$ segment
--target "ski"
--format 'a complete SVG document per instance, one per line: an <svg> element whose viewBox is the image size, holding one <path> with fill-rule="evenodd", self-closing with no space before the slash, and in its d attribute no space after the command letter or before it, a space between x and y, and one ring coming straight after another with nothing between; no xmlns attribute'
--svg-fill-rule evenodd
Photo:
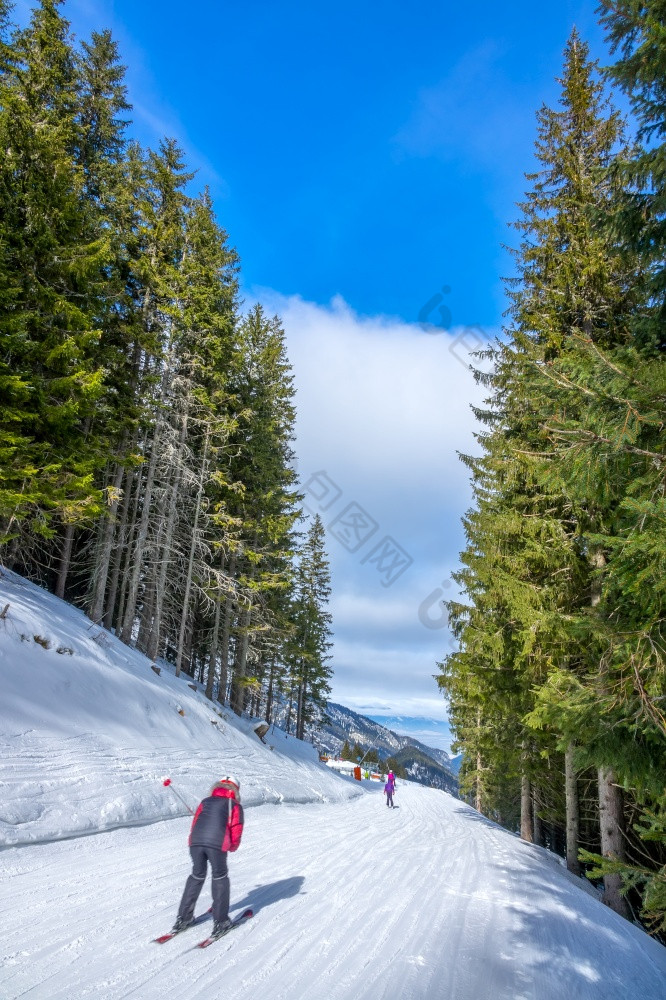
<svg viewBox="0 0 666 1000"><path fill-rule="evenodd" d="M221 938L253 916L253 911L250 909L246 909L241 915L234 919L229 927L219 935L209 937L198 943L195 947L200 948L205 948Z"/></svg>
<svg viewBox="0 0 666 1000"><path fill-rule="evenodd" d="M163 944L187 930L209 919L212 913L212 907L209 910L195 918L192 923L183 928L179 931L172 931L160 936L153 940L154 943Z"/></svg>

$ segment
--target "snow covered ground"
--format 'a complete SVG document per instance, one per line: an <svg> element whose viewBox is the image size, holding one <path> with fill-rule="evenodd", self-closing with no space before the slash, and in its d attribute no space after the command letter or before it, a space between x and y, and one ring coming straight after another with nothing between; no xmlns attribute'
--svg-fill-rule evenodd
<svg viewBox="0 0 666 1000"><path fill-rule="evenodd" d="M251 905L255 918L204 952L191 948L207 931L195 928L161 947L149 940L170 927L188 870L186 819L60 842L9 849L2 857L5 876L0 892L1 990L2 998L140 1000L251 1000L268 995L273 1000L418 1000L423 997L456 1000L621 1000L662 1000L666 994L666 950L597 902L540 850L522 843L443 792L401 784L396 792L397 810L386 809L380 790L345 803L263 806L248 810L246 831L240 850L230 858L233 914ZM207 884L198 910L209 906Z"/></svg>
<svg viewBox="0 0 666 1000"><path fill-rule="evenodd" d="M228 772L243 777L243 803L337 801L361 792L320 765L315 749L274 729L264 746L246 723L190 688L190 677L175 678L164 665L157 676L148 659L87 619L83 613L4 569L0 582L0 612L9 603L4 619L0 619L0 846L50 840L135 824L145 824L187 813L185 807L162 785L161 776L168 775L186 800L195 805L218 776Z"/></svg>
<svg viewBox="0 0 666 1000"><path fill-rule="evenodd" d="M93 996L105 1000L215 1000L219 998L289 1000L556 1000L663 1000L666 995L666 949L601 905L590 887L568 875L554 857L513 837L445 793L401 781L394 811L385 807L381 786L341 777L320 764L312 748L273 732L263 747L246 723L221 719L202 695L163 670L158 678L145 659L96 629L74 610L15 577L0 578L0 608L11 605L0 625L0 819L5 848L0 853L0 999L79 1000ZM186 812L160 783L166 772L192 805L225 770L239 775L246 806L246 829L240 850L230 857L233 914L251 905L256 917L206 951L192 950L207 924L159 947L150 940L171 926L188 869ZM207 883L198 910L210 905ZM52 642L48 650L34 640L34 635Z"/></svg>

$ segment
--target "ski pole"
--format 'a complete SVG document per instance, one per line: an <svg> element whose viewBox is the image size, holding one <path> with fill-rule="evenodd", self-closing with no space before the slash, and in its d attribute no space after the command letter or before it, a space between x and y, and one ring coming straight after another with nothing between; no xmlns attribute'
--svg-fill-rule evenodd
<svg viewBox="0 0 666 1000"><path fill-rule="evenodd" d="M173 786L170 778L164 778L163 781L163 785L171 790L185 807L187 808L188 812L193 816L194 812L180 794Z"/></svg>

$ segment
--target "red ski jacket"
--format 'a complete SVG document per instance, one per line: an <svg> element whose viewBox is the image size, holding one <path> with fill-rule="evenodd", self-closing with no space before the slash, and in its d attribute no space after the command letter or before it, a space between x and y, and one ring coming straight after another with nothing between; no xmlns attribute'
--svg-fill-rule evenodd
<svg viewBox="0 0 666 1000"><path fill-rule="evenodd" d="M243 808L235 799L234 794L230 789L216 788L209 797L205 798L198 806L193 818L188 842L190 846L204 846L232 852L237 850L241 841L244 819Z"/></svg>

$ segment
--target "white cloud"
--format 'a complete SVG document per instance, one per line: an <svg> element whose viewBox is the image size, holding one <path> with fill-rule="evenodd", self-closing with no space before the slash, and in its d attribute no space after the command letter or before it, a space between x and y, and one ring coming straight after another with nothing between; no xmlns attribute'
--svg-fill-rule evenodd
<svg viewBox="0 0 666 1000"><path fill-rule="evenodd" d="M391 594L359 593L345 591L332 594L331 609L338 630L352 628L380 628L385 630L402 629L406 626L413 626L415 619L414 608L409 605L403 594L392 597Z"/></svg>
<svg viewBox="0 0 666 1000"><path fill-rule="evenodd" d="M478 330L458 327L448 331L434 327L427 333L419 325L384 316L368 317L356 315L339 296L325 307L293 297L260 292L257 297L282 317L297 390L297 428L299 465L303 475L323 468L343 490L355 490L362 505L366 495L385 495L381 505L387 510L406 498L415 509L423 502L441 506L459 486L466 487L467 475L455 452L473 448L471 400L478 402L482 395L469 368L470 350L484 345Z"/></svg>
<svg viewBox="0 0 666 1000"><path fill-rule="evenodd" d="M469 370L470 350L482 347L479 332L462 329L424 331L419 325L384 316L359 316L338 296L327 307L262 289L251 296L282 317L295 381L297 414L297 453L301 483L307 484L312 474L324 470L333 486L326 497L307 495L311 510L320 512L327 527L327 546L331 564L333 592L331 607L335 632L333 700L367 712L369 706L396 714L445 718L445 705L433 679L437 661L450 649L448 629L428 629L419 619L419 606L430 595L453 596L441 586L456 565L463 541L460 518L471 501L467 473L456 452L478 451L472 434L475 423L469 404L481 402L482 392ZM335 537L335 517L351 502L359 504L376 526L372 538L352 553ZM389 534L413 561L390 587L376 564L361 561L379 540Z"/></svg>

